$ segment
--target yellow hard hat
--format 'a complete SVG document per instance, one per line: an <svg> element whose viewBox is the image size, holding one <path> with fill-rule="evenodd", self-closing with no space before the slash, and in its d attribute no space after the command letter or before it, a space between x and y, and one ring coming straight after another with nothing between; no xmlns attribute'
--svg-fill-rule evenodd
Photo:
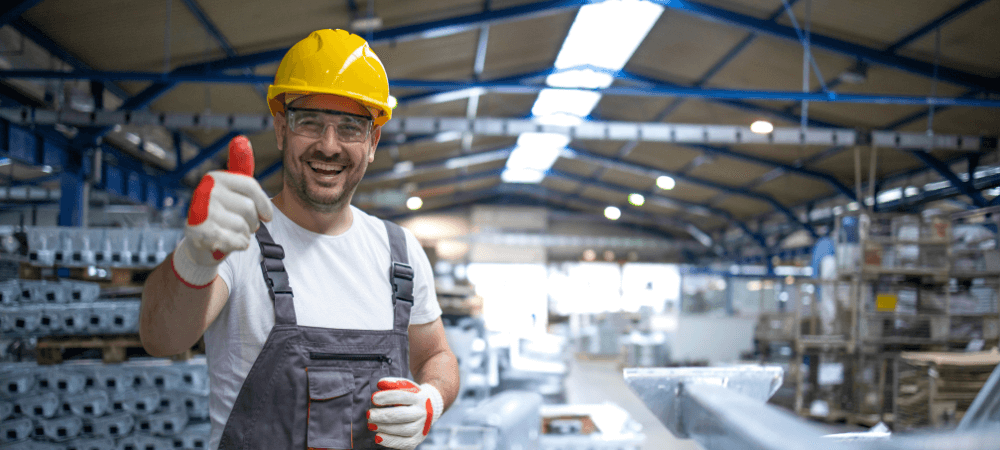
<svg viewBox="0 0 1000 450"><path fill-rule="evenodd" d="M277 70L273 84L268 87L268 105L272 116L285 110L285 94L334 94L354 99L370 109L378 110L380 114L374 120L375 125L383 125L391 118L392 110L389 104L388 79L383 65L364 39L345 30L324 29L312 32L308 37L295 44L284 56Z"/></svg>

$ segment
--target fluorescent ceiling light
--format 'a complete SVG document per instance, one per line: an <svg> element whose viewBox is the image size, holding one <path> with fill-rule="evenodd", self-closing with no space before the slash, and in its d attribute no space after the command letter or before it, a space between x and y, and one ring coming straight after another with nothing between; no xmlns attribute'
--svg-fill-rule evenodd
<svg viewBox="0 0 1000 450"><path fill-rule="evenodd" d="M638 0L610 0L601 3L589 4L581 7L556 59L555 68L560 69L583 65L591 65L616 70L622 69L658 19L664 8L660 5Z"/></svg>
<svg viewBox="0 0 1000 450"><path fill-rule="evenodd" d="M659 176L656 181L656 185L661 189L666 190L670 190L674 188L676 184L675 180L668 176Z"/></svg>
<svg viewBox="0 0 1000 450"><path fill-rule="evenodd" d="M589 89L604 88L610 86L613 81L613 77L609 74L597 72L590 69L585 69L581 70L570 70L549 75L546 79L546 84L553 87L572 88L585 88Z"/></svg>
<svg viewBox="0 0 1000 450"><path fill-rule="evenodd" d="M559 155L560 148L532 147L518 146L512 152L506 164L506 169L529 169L541 172L544 172L551 168Z"/></svg>
<svg viewBox="0 0 1000 450"><path fill-rule="evenodd" d="M407 208L411 210L416 210L421 208L423 204L422 198L414 196L409 198L406 202Z"/></svg>
<svg viewBox="0 0 1000 450"><path fill-rule="evenodd" d="M11 162L11 160L10 159L5 157L6 158L0 158L0 166L5 166L10 164Z"/></svg>
<svg viewBox="0 0 1000 450"><path fill-rule="evenodd" d="M610 0L581 6L554 63L556 70L588 65L614 71L621 70L656 22L664 9L659 5L639 0ZM600 93L574 90L559 91L543 90L539 95L531 113L543 123L555 125L575 125L574 119L588 116L601 97ZM546 77L546 83L552 87L575 88L602 88L610 86L613 80L613 76L588 69L581 69L553 74Z"/></svg>
<svg viewBox="0 0 1000 450"><path fill-rule="evenodd" d="M609 206L605 208L604 212L604 216L610 220L618 220L621 216L621 212L619 208L613 206Z"/></svg>
<svg viewBox="0 0 1000 450"><path fill-rule="evenodd" d="M142 141L142 139L137 135L133 133L125 133L125 138L130 142L135 145L139 145Z"/></svg>
<svg viewBox="0 0 1000 450"><path fill-rule="evenodd" d="M445 132L437 133L433 139L436 143L440 143L453 141L461 139L463 135L463 133L459 131L447 131Z"/></svg>
<svg viewBox="0 0 1000 450"><path fill-rule="evenodd" d="M501 174L502 181L506 183L514 183L537 184L543 180L545 176L544 172L531 169L516 169L506 168Z"/></svg>
<svg viewBox="0 0 1000 450"><path fill-rule="evenodd" d="M164 149L158 145L152 142L147 141L143 143L143 149L147 152L161 159L166 159L166 153Z"/></svg>
<svg viewBox="0 0 1000 450"><path fill-rule="evenodd" d="M44 165L41 167L41 171L44 173L49 174L53 172L53 170L52 166L48 165Z"/></svg>
<svg viewBox="0 0 1000 450"><path fill-rule="evenodd" d="M750 130L755 133L760 134L766 134L771 133L774 129L773 124L767 121L761 120L753 122L750 126Z"/></svg>
<svg viewBox="0 0 1000 450"><path fill-rule="evenodd" d="M598 92L563 89L543 89L539 94L532 109L532 115L539 117L543 117L560 113L578 117L584 117L589 114L602 96Z"/></svg>
<svg viewBox="0 0 1000 450"><path fill-rule="evenodd" d="M905 188L904 193L905 197L910 197L918 195L920 193L920 189L915 186L909 186Z"/></svg>
<svg viewBox="0 0 1000 450"><path fill-rule="evenodd" d="M529 132L520 134L517 140L517 146L521 147L544 148L551 148L560 149L569 144L570 140L568 136L560 133L548 133Z"/></svg>

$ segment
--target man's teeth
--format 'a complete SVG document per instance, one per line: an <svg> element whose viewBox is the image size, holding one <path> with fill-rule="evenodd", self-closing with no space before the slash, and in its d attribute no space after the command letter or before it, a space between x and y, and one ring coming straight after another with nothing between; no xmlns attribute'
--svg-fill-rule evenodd
<svg viewBox="0 0 1000 450"><path fill-rule="evenodd" d="M326 164L315 162L310 162L309 166L315 170L330 171L338 172L344 169L344 166L338 165Z"/></svg>

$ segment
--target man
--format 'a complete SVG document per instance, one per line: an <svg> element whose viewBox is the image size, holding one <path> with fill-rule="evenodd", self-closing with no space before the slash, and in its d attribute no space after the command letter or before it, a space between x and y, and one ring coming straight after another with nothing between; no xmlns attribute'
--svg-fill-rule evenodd
<svg viewBox="0 0 1000 450"><path fill-rule="evenodd" d="M160 356L176 354L192 346L204 333L211 383L210 415L213 429L209 448L392 448L411 450L423 440L432 424L455 399L459 385L457 363L446 341L428 260L412 233L375 218L350 205L352 195L374 157L383 124L391 118L387 78L381 62L362 38L342 30L319 30L293 46L283 58L267 96L279 149L283 152L283 189L270 201L253 177L253 156L248 141L240 135L230 143L229 171L208 172L193 194L184 238L171 256L151 273L144 288L140 324L140 338L149 353Z"/></svg>

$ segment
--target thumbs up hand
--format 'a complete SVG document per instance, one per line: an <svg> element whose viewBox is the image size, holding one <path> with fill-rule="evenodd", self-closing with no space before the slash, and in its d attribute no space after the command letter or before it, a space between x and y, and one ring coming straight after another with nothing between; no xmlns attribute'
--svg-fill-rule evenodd
<svg viewBox="0 0 1000 450"><path fill-rule="evenodd" d="M184 235L173 255L172 261L174 274L187 286L193 288L204 288L212 283L218 271L218 266L229 253L248 248L261 220L268 222L273 218L272 204L258 182L253 178L254 166L253 150L248 139L241 135L232 139L229 146L228 171L211 171L204 175L193 194Z"/></svg>

